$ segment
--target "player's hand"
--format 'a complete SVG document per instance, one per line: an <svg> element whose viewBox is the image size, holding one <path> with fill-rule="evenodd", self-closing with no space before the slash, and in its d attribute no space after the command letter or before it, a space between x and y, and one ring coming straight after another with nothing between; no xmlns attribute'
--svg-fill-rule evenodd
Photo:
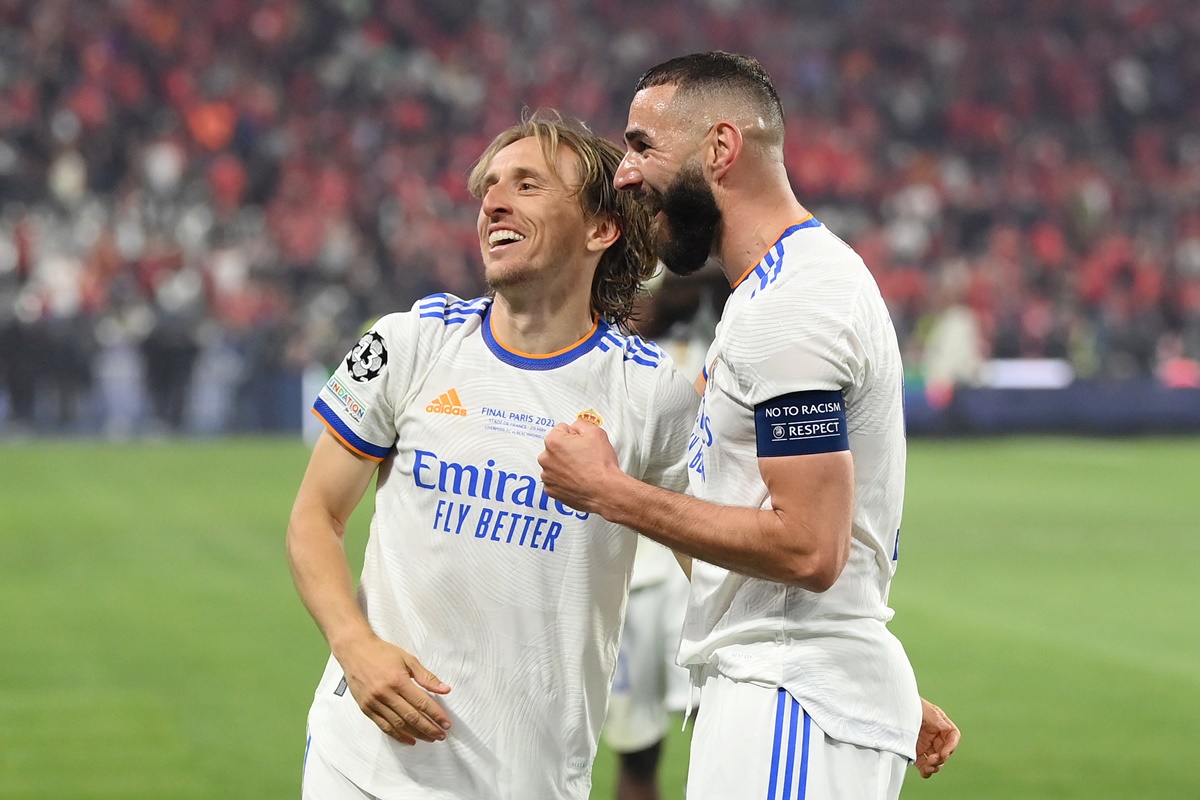
<svg viewBox="0 0 1200 800"><path fill-rule="evenodd" d="M451 688L423 666L415 656L377 637L370 637L338 654L338 661L344 669L348 688L363 712L386 734L406 745L415 745L418 740L430 742L444 740L451 721L445 712L427 693L446 694Z"/></svg>
<svg viewBox="0 0 1200 800"><path fill-rule="evenodd" d="M960 730L939 707L922 698L922 722L916 746L917 757L915 765L923 778L928 778L937 773L954 752L960 740Z"/></svg>
<svg viewBox="0 0 1200 800"><path fill-rule="evenodd" d="M545 449L537 460L542 469L542 481L548 495L574 509L590 513L599 511L596 504L605 494L601 487L604 476L623 475L614 449L605 431L597 425L577 419L571 426L560 422L544 439Z"/></svg>

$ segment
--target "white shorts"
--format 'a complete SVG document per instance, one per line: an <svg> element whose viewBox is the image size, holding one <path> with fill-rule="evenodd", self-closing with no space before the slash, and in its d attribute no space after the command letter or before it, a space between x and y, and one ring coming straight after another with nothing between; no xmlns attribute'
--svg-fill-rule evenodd
<svg viewBox="0 0 1200 800"><path fill-rule="evenodd" d="M615 676L602 736L606 744L617 753L636 752L647 748L664 738L669 724L668 712L685 710L691 690L689 672L675 663L690 585L681 570L676 570L670 579L632 590L629 598Z"/></svg>
<svg viewBox="0 0 1200 800"><path fill-rule="evenodd" d="M302 800L376 800L373 795L364 792L324 759L313 745L313 740L310 733L306 744L302 775Z"/></svg>
<svg viewBox="0 0 1200 800"><path fill-rule="evenodd" d="M830 739L784 689L734 681L717 674L706 679L702 692L703 711L698 714L692 741L686 800L728 800L732 798L763 798L767 800L897 800L909 761L898 754L847 744Z"/></svg>

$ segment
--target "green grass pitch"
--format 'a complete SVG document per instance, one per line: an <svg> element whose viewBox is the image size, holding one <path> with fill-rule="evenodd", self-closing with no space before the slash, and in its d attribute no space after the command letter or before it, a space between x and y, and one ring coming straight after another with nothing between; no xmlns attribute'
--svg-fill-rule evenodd
<svg viewBox="0 0 1200 800"><path fill-rule="evenodd" d="M0 442L0 799L298 798L305 712L325 657L324 644L293 591L282 548L285 521L308 454L305 446L289 441L250 440L116 445L56 441ZM1081 798L1200 798L1195 751L1200 720L1200 439L913 441L899 573L893 587L894 629L906 644L925 695L942 705L963 728L964 744L944 773L927 782L910 772L904 798ZM666 798L678 798L686 766L686 736L676 730L667 744ZM602 751L596 765L594 798L611 798L612 755ZM355 516L350 550L361 552L367 514Z"/></svg>

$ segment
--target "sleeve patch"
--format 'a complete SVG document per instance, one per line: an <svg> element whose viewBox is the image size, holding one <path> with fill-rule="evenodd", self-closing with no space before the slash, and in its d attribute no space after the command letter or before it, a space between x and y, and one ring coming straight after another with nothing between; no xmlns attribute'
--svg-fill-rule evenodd
<svg viewBox="0 0 1200 800"><path fill-rule="evenodd" d="M757 456L772 457L847 451L849 447L844 400L841 391L806 391L791 393L765 401L755 406L755 422L757 441Z"/></svg>
<svg viewBox="0 0 1200 800"><path fill-rule="evenodd" d="M380 375L388 360L388 354L383 338L372 329L365 334L347 356L345 364L350 377L354 380L360 382L370 381Z"/></svg>
<svg viewBox="0 0 1200 800"><path fill-rule="evenodd" d="M312 410L326 425L330 432L353 450L374 461L381 461L388 456L391 448L377 445L367 441L356 434L323 399L318 398L315 402Z"/></svg>
<svg viewBox="0 0 1200 800"><path fill-rule="evenodd" d="M358 399L336 374L328 380L325 387L340 404L346 414L353 422L362 424L369 407Z"/></svg>

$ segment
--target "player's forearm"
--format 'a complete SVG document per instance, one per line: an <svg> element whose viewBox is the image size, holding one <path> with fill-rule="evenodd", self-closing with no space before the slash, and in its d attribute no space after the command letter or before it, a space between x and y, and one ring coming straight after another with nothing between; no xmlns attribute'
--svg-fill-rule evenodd
<svg viewBox="0 0 1200 800"><path fill-rule="evenodd" d="M845 559L829 544L831 536L814 528L812 521L789 516L775 509L758 509L718 505L646 484L626 475L619 484L602 494L596 509L605 518L636 530L676 551L741 574L788 584L819 592L828 589L839 575Z"/></svg>
<svg viewBox="0 0 1200 800"><path fill-rule="evenodd" d="M298 594L324 636L335 656L345 647L373 634L355 599L354 584L340 536L332 520L311 514L294 514L288 528L287 547L290 567Z"/></svg>

